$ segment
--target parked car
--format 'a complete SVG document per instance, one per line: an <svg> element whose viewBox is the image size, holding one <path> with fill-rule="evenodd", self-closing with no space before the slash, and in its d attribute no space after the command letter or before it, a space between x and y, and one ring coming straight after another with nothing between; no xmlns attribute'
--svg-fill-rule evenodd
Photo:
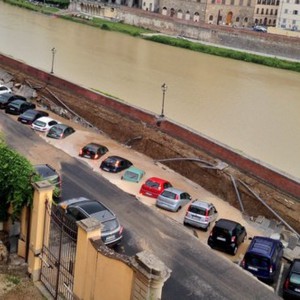
<svg viewBox="0 0 300 300"><path fill-rule="evenodd" d="M296 300L296 299L300 300L300 259L294 259L291 264L284 282L283 289L283 298L286 299L292 299Z"/></svg>
<svg viewBox="0 0 300 300"><path fill-rule="evenodd" d="M208 245L213 249L218 249L222 251L228 252L233 255L235 255L238 249L239 245L245 241L247 234L245 227L239 223L228 219L219 219L215 224L212 230L208 239Z"/></svg>
<svg viewBox="0 0 300 300"><path fill-rule="evenodd" d="M62 219L65 220L67 226L71 227L69 232L77 232L77 227L76 222L90 217L94 218L100 221L103 226L101 229L101 238L104 243L109 246L112 246L120 243L122 238L123 228L120 224L115 214L107 207L102 203L95 200L91 200L84 197L80 197L63 201L58 204L58 211L55 216L66 217ZM73 237L76 238L77 235Z"/></svg>
<svg viewBox="0 0 300 300"><path fill-rule="evenodd" d="M275 276L279 272L281 264L281 260L283 255L283 245L280 240L276 240L271 238L259 236L255 236L252 240L245 254L241 264L243 268L251 273L259 279L266 282L274 282Z"/></svg>
<svg viewBox="0 0 300 300"><path fill-rule="evenodd" d="M47 112L39 110L32 109L28 109L30 110L27 110L18 117L18 121L24 124L26 124L30 125L37 119L43 116L47 116L49 115Z"/></svg>
<svg viewBox="0 0 300 300"><path fill-rule="evenodd" d="M127 181L138 183L141 180L145 173L146 172L133 166L132 166L128 168L122 176L121 179Z"/></svg>
<svg viewBox="0 0 300 300"><path fill-rule="evenodd" d="M35 165L34 167L37 173L43 180L47 180L52 184L53 184L56 189L56 190L54 193L54 198L56 198L60 197L61 193L62 180L60 175L51 165L47 164L37 164L39 165Z"/></svg>
<svg viewBox="0 0 300 300"><path fill-rule="evenodd" d="M104 170L104 171L116 173L124 170L132 166L132 163L128 160L124 158L117 156L109 156L109 157L102 161L101 166L100 164L100 169Z"/></svg>
<svg viewBox="0 0 300 300"><path fill-rule="evenodd" d="M139 193L143 194L143 195L151 197L156 198L164 191L164 189L172 187L172 184L168 181L167 180L155 177L150 177L152 178L147 179L145 183L141 186Z"/></svg>
<svg viewBox="0 0 300 300"><path fill-rule="evenodd" d="M59 124L59 122L49 117L43 117L39 118L32 123L31 128L35 130L44 132L48 132L51 127L55 125Z"/></svg>
<svg viewBox="0 0 300 300"><path fill-rule="evenodd" d="M108 152L108 148L105 146L95 143L89 143L81 149L80 148L79 155L79 156L91 159L98 159L102 156Z"/></svg>
<svg viewBox="0 0 300 300"><path fill-rule="evenodd" d="M166 189L157 197L156 202L156 206L160 207L161 208L175 212L179 211L182 207L189 203L192 198L191 197L187 192L178 189L173 187L171 187Z"/></svg>
<svg viewBox="0 0 300 300"><path fill-rule="evenodd" d="M5 109L6 106L11 102L15 100L22 100L26 101L26 98L22 96L16 95L10 92L8 92L6 93L0 94L0 109Z"/></svg>
<svg viewBox="0 0 300 300"><path fill-rule="evenodd" d="M23 113L27 110L36 108L36 105L33 103L28 102L24 100L18 99L10 102L5 108L5 112L9 114L18 115L22 114Z"/></svg>
<svg viewBox="0 0 300 300"><path fill-rule="evenodd" d="M48 137L56 139L61 139L65 138L70 135L74 133L75 131L76 130L72 127L68 125L62 124L59 124L52 126L49 130L47 134L47 138Z"/></svg>
<svg viewBox="0 0 300 300"><path fill-rule="evenodd" d="M218 215L218 213L214 205L211 203L199 200L194 200L189 206L186 212L186 214L183 221L184 225L190 225L196 227L201 228L207 231L210 225L217 219Z"/></svg>
<svg viewBox="0 0 300 300"><path fill-rule="evenodd" d="M0 84L0 94L8 93L12 93L12 90L4 85L2 84Z"/></svg>
<svg viewBox="0 0 300 300"><path fill-rule="evenodd" d="M257 25L256 24L253 28L254 31L261 32L267 32L267 28L263 26Z"/></svg>

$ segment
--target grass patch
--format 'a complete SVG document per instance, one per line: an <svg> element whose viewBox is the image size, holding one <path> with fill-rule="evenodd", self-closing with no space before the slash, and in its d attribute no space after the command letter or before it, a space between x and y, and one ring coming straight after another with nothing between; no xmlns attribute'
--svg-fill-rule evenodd
<svg viewBox="0 0 300 300"><path fill-rule="evenodd" d="M58 12L60 10L57 8L41 4L36 4L23 0L3 0L3 2L30 10L36 11L39 12L46 14L54 14Z"/></svg>
<svg viewBox="0 0 300 300"><path fill-rule="evenodd" d="M275 57L268 57L244 52L223 48L213 46L205 45L199 43L186 40L159 35L149 36L143 37L147 40L176 47L178 47L194 51L213 55L247 62L252 63L259 64L275 68L288 70L298 72L300 72L300 63L279 59Z"/></svg>
<svg viewBox="0 0 300 300"><path fill-rule="evenodd" d="M61 18L79 23L85 24L105 30L113 31L122 33L127 34L131 36L138 37L145 33L149 33L154 32L149 30L141 28L131 25L125 24L121 22L115 22L102 19L98 18L86 19L78 17L67 15L63 16L61 16Z"/></svg>
<svg viewBox="0 0 300 300"><path fill-rule="evenodd" d="M8 282L13 284L16 285L20 284L21 281L20 278L16 277L18 276L11 275L7 275L6 278L6 279Z"/></svg>

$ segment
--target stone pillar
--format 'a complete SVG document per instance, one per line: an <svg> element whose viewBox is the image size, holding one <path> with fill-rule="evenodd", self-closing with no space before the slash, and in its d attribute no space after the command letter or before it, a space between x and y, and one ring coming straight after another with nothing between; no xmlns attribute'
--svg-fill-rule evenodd
<svg viewBox="0 0 300 300"><path fill-rule="evenodd" d="M147 251L144 251L137 254L136 255L133 262L133 267L135 271L135 276L133 284L133 290L131 300L157 300L161 299L163 285L170 276L171 270L162 262L155 256L151 253Z"/></svg>
<svg viewBox="0 0 300 300"><path fill-rule="evenodd" d="M53 186L50 182L46 181L42 181L33 183L34 190L33 204L31 216L30 229L29 249L28 258L28 271L31 275L33 281L39 280L41 267L41 260L39 256L41 253L43 244L45 228L49 228L50 221L50 217L46 215L46 203L49 202L49 209L51 209L52 200ZM45 218L48 218L46 223Z"/></svg>
<svg viewBox="0 0 300 300"><path fill-rule="evenodd" d="M89 252L90 241L89 240L93 238L101 238L101 222L93 218L89 218L77 222L78 228L77 241L75 262L74 281L73 291L75 299L89 299L90 297L85 294L90 290L86 286L90 285L90 281L94 280L96 277L91 274L92 270L87 270L88 265L88 261L94 259L90 256L94 256ZM95 259L96 261L97 252L98 251L94 251Z"/></svg>

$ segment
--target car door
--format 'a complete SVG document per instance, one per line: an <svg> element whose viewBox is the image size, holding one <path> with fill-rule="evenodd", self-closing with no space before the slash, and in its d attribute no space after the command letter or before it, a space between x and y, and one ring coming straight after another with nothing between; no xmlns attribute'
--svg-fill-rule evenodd
<svg viewBox="0 0 300 300"><path fill-rule="evenodd" d="M186 205L191 199L191 197L188 193L184 192L182 193L181 193L180 197L180 201L182 206Z"/></svg>

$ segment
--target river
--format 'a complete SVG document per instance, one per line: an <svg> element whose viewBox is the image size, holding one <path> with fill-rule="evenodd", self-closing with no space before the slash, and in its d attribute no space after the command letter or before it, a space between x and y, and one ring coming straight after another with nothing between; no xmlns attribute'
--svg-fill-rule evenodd
<svg viewBox="0 0 300 300"><path fill-rule="evenodd" d="M297 133L300 127L300 73L274 69L263 66L208 55L154 43L115 32L110 32L22 9L0 2L0 52L40 69L50 72L52 63L52 47L57 50L54 57L54 74L88 88L104 92L140 108L159 114L162 108L162 95L161 84L166 83L168 87L165 96L164 112L166 117L199 132L288 174L300 179L300 166L299 162L300 140Z"/></svg>

